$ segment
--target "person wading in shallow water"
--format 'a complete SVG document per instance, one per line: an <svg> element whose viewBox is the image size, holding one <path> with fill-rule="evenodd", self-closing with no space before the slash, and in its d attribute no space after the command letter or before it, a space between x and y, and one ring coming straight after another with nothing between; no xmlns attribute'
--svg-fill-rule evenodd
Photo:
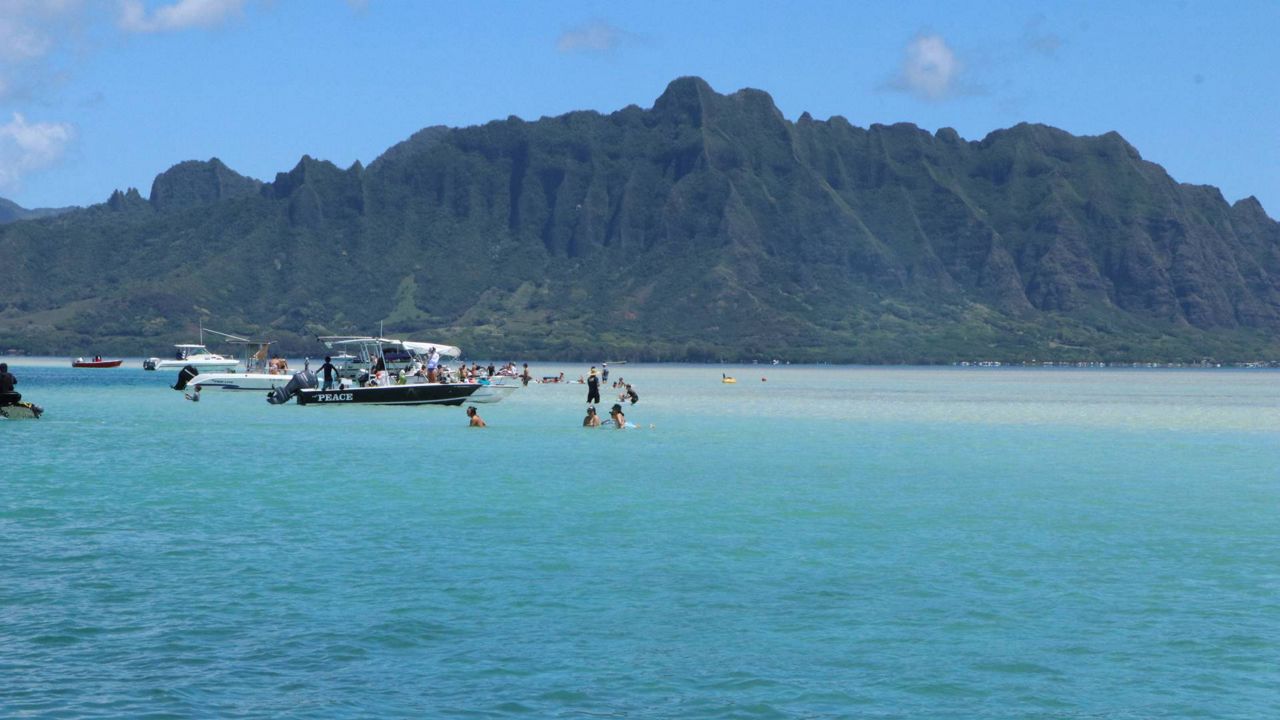
<svg viewBox="0 0 1280 720"><path fill-rule="evenodd" d="M599 378L593 365L589 372L587 380L588 389L587 400L587 404L595 404L600 403L599 384Z"/></svg>
<svg viewBox="0 0 1280 720"><path fill-rule="evenodd" d="M466 413L469 418L469 427L478 427L482 428L487 426L484 420L479 416L475 407L468 407Z"/></svg>
<svg viewBox="0 0 1280 720"><path fill-rule="evenodd" d="M583 427L597 428L601 426L601 421L596 412L596 408L592 406L587 407L586 415L582 423Z"/></svg>
<svg viewBox="0 0 1280 720"><path fill-rule="evenodd" d="M610 417L613 422L616 429L622 429L626 428L627 424L622 408L620 404L614 404L611 409L610 413Z"/></svg>

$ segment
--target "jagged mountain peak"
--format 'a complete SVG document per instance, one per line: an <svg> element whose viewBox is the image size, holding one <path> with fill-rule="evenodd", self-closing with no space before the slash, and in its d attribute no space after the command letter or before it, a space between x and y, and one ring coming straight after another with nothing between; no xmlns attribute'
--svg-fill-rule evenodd
<svg viewBox="0 0 1280 720"><path fill-rule="evenodd" d="M191 160L178 163L156 177L152 185L148 201L158 211L169 211L217 202L221 200L252 195L258 192L262 185L261 181L241 175L232 170L215 156L206 161Z"/></svg>
<svg viewBox="0 0 1280 720"><path fill-rule="evenodd" d="M467 128L428 127L383 153L366 168L303 157L250 201L199 195L208 178L231 173L217 160L179 165L163 174L164 182L206 204L170 202L153 187L158 214L134 192L113 195L111 209L140 211L74 213L65 220L0 229L0 251L16 260L11 281L0 289L0 307L17 304L71 318L63 332L127 334L169 323L186 301L271 334L361 331L381 320L409 323L403 331L455 338L474 352L569 357L598 356L606 350L652 359L748 358L785 349L794 360L941 361L976 354L1026 358L1152 357L1174 359L1275 348L1280 326L1280 227L1251 199L1228 206L1214 188L1177 184L1114 133L1084 137L1028 122L970 142L948 127L929 132L909 123L855 127L844 118L785 120L768 93L749 89L720 95L699 77L675 79L648 110L632 105L607 115L585 110L527 122L513 117ZM113 267L114 285L93 275L101 267ZM74 303L97 296L92 313ZM15 343L0 319L0 342Z"/></svg>

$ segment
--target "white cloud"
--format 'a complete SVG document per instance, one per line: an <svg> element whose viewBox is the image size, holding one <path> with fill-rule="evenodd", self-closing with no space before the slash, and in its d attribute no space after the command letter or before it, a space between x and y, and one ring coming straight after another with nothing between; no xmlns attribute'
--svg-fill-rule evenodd
<svg viewBox="0 0 1280 720"><path fill-rule="evenodd" d="M75 136L74 127L66 123L30 123L20 113L14 113L10 122L0 126L0 189L13 190L27 174L51 166L60 160Z"/></svg>
<svg viewBox="0 0 1280 720"><path fill-rule="evenodd" d="M606 52L614 49L626 39L628 33L603 20L596 20L580 26L567 30L561 34L557 41L557 49L561 52L587 51L592 52Z"/></svg>
<svg viewBox="0 0 1280 720"><path fill-rule="evenodd" d="M27 93L49 80L57 64L55 57L68 43L68 39L77 37L83 21L85 0L0 0L0 100Z"/></svg>
<svg viewBox="0 0 1280 720"><path fill-rule="evenodd" d="M195 27L215 27L240 14L247 0L177 0L148 12L141 0L121 0L118 22L121 29L131 32L149 33L179 30Z"/></svg>
<svg viewBox="0 0 1280 720"><path fill-rule="evenodd" d="M908 92L928 100L942 100L959 92L964 66L954 51L940 35L921 34L912 39L906 47L899 72L889 84L889 88Z"/></svg>

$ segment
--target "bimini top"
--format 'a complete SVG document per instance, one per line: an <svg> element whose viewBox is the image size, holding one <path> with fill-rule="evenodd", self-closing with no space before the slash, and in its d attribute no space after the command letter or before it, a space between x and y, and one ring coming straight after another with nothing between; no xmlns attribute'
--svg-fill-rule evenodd
<svg viewBox="0 0 1280 720"><path fill-rule="evenodd" d="M375 345L382 346L389 345L400 346L413 353L421 355L428 355L433 349L442 356L455 358L461 356L462 352L458 347L437 343L413 341L405 341L394 339L365 336L325 336L318 338L323 344L330 348L346 346L360 346Z"/></svg>

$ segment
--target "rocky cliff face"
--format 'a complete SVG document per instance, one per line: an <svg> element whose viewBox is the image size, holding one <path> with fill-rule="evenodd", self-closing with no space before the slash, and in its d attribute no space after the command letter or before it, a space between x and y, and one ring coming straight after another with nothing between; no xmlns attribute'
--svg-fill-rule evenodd
<svg viewBox="0 0 1280 720"><path fill-rule="evenodd" d="M95 207L55 224L0 234L0 248L42 258L46 272L65 274L135 324L172 332L153 306L191 297L190 323L199 312L282 333L363 328L390 321L404 330L447 334L481 352L576 356L612 351L653 358L739 358L781 354L801 360L940 361L970 356L1166 359L1273 352L1280 325L1280 228L1252 197L1230 206L1214 188L1178 184L1115 133L1081 138L1047 126L1024 124L969 142L948 128L932 134L908 124L857 128L840 118L786 120L763 91L718 94L697 77L673 81L648 111L634 106L606 115L582 111L530 123L514 118L465 129L427 128L370 164L343 169L308 157L267 185L239 176L218 162L184 163L157 177L149 202L125 193L109 202L114 220ZM0 293L0 340L17 307L49 314L74 302L31 275ZM121 288L74 276L57 249L62 240L109 260ZM107 226L139 243L129 252L101 247Z"/></svg>

